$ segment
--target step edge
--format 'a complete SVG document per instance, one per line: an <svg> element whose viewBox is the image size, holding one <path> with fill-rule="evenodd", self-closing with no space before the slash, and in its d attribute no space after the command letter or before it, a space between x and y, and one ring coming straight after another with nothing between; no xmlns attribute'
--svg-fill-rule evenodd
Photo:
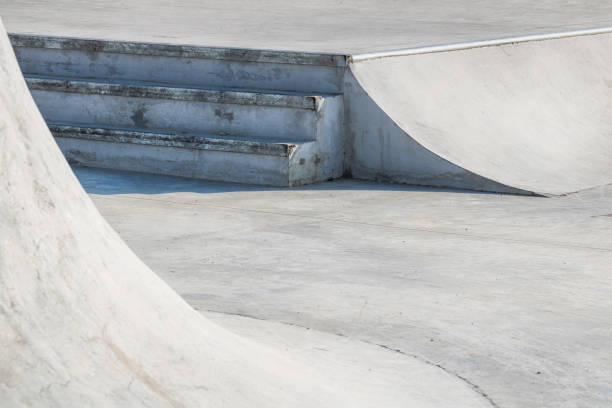
<svg viewBox="0 0 612 408"><path fill-rule="evenodd" d="M251 154L282 157L290 157L300 144L312 142L268 142L241 140L226 138L216 138L211 135L179 135L168 133L145 132L136 130L113 129L100 127L66 125L51 123L47 124L54 137L117 143L125 143L152 146L182 148L196 150L217 151L233 153ZM197 137L201 137L202 141L192 141ZM176 140L168 140L172 137Z"/></svg>
<svg viewBox="0 0 612 408"><path fill-rule="evenodd" d="M25 79L30 90L97 95L103 95L125 97L133 97L155 99L177 100L209 103L264 106L310 110L316 110L319 105L319 101L326 97L316 95L308 96L223 90L217 90L193 88L146 85L123 84L85 80L57 79L32 77L26 75Z"/></svg>
<svg viewBox="0 0 612 408"><path fill-rule="evenodd" d="M241 62L272 63L295 65L304 65L342 68L347 66L346 61L346 56L341 54L321 53L226 47L215 47L149 42L139 42L70 37L34 34L9 33L9 38L13 47L26 48L35 48L90 52L98 52L179 58L208 59Z"/></svg>

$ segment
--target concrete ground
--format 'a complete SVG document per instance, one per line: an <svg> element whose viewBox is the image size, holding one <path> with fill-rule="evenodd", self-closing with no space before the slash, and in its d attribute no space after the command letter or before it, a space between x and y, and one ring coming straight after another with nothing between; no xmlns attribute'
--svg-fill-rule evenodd
<svg viewBox="0 0 612 408"><path fill-rule="evenodd" d="M612 400L612 355L609 348L612 338L612 186L555 198L543 198L433 189L343 180L301 188L279 189L208 182L77 167L73 169L103 215L136 253L196 309L235 331L267 343L275 332L290 349L316 331L395 350L397 358L414 358L442 369L481 394L490 407L610 407Z"/></svg>
<svg viewBox="0 0 612 408"><path fill-rule="evenodd" d="M186 0L178 1L156 0L136 0L124 1L104 0L88 2L80 0L32 0L26 1L0 0L0 14L9 32L83 37L90 38L248 48L342 53L352 54L419 46L580 29L612 25L612 3L605 0L541 0L536 2L529 0L513 0L502 2L487 0L448 0L444 1L412 0L312 0L305 2L278 0L247 1L243 0Z"/></svg>

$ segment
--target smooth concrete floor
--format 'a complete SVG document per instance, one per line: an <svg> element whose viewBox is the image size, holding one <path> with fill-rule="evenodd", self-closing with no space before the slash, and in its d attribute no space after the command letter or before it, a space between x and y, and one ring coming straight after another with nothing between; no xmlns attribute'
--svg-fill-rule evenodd
<svg viewBox="0 0 612 408"><path fill-rule="evenodd" d="M257 321L273 333L275 327L306 328L395 350L398 358L410 357L425 361L461 379L495 407L610 407L612 401L612 185L554 199L446 190L342 180L302 188L280 189L209 182L77 167L75 172L103 215L134 250L155 271L198 310L232 329L258 337Z"/></svg>
<svg viewBox="0 0 612 408"><path fill-rule="evenodd" d="M374 51L402 49L412 47L589 28L612 25L612 2L605 0L513 0L505 1L479 0L449 0L441 1L419 0L315 0L303 1L269 0L248 1L242 0L127 0L123 1L107 0L92 1L74 0L0 0L0 16L9 32L120 40L187 44L212 46L357 54Z"/></svg>

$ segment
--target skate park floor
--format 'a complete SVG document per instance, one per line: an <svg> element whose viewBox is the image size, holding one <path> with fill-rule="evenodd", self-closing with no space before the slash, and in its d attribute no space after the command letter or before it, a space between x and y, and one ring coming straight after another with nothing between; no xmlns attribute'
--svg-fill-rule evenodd
<svg viewBox="0 0 612 408"><path fill-rule="evenodd" d="M603 27L612 25L612 3L602 0L586 1L570 0L561 3L555 0L494 2L487 0L457 0L433 2L424 0L399 1L395 0L361 0L341 1L313 0L306 2L271 0L252 2L241 0L212 1L188 0L173 2L158 0L134 0L119 3L108 0L89 2L70 0L34 0L26 1L0 0L0 11L8 32L43 35L210 46L356 54L433 45Z"/></svg>
<svg viewBox="0 0 612 408"><path fill-rule="evenodd" d="M198 311L239 334L289 349L311 346L318 341L321 349L359 343L387 349L397 359L418 359L457 377L495 407L552 407L607 406L612 398L612 362L608 341L612 333L612 274L612 185L554 198L533 197L426 188L343 179L307 187L283 189L201 181L108 170L73 167L78 178L102 214L139 257Z"/></svg>

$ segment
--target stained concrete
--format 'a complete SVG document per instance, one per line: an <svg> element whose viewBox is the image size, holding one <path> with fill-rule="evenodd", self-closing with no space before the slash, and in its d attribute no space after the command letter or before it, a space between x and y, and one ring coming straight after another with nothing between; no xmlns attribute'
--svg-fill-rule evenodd
<svg viewBox="0 0 612 408"><path fill-rule="evenodd" d="M397 355L423 361L456 377L495 407L608 407L612 402L612 358L608 347L612 339L612 276L612 185L562 197L544 198L422 188L344 180L289 190L207 182L82 168L75 169L77 175L104 216L142 259L192 305L208 317L253 337L274 333L279 339L300 327L336 335L394 350Z"/></svg>
<svg viewBox="0 0 612 408"><path fill-rule="evenodd" d="M461 379L427 362L405 357L399 359L392 350L317 333L295 340L295 333L261 343L226 330L194 310L137 258L99 213L69 168L27 89L6 34L0 20L0 173L3 177L0 186L0 406L13 408L134 407L324 407L446 407L450 404L467 408L487 406L487 399Z"/></svg>
<svg viewBox="0 0 612 408"><path fill-rule="evenodd" d="M118 3L110 0L87 2L76 0L34 0L28 1L0 0L0 9L8 31L13 32L103 39L230 47L343 53L358 53L462 41L474 40L612 25L612 4L604 0L583 1L571 0L560 2L556 0L514 0L503 2L495 2L488 0L461 0L441 1L413 0L407 1L385 0L376 1L366 0L313 0L305 2L289 2L281 0L265 0L254 2L239 0L214 1L186 0L175 2L159 0L138 0Z"/></svg>

